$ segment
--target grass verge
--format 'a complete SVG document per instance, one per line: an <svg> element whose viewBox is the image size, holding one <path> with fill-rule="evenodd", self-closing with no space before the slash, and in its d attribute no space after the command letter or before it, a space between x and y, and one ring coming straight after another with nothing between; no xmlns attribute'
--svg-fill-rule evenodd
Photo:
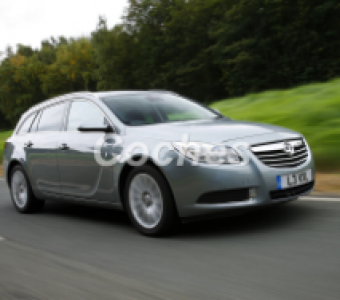
<svg viewBox="0 0 340 300"><path fill-rule="evenodd" d="M13 131L2 131L4 132L0 132L0 165L2 165L3 159L3 153L5 141L11 136Z"/></svg>

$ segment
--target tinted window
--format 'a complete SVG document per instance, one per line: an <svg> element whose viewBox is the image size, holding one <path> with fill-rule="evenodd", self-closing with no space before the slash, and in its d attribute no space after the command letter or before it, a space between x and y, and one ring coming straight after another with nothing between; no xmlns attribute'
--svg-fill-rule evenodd
<svg viewBox="0 0 340 300"><path fill-rule="evenodd" d="M42 111L42 115L40 119L38 127L38 131L58 131L61 129L63 117L64 113L65 103L61 103L63 104L58 104L47 108Z"/></svg>
<svg viewBox="0 0 340 300"><path fill-rule="evenodd" d="M179 121L183 121L207 119L212 119L218 117L218 115L205 107L194 102L176 95L151 93L150 94L132 95L107 97L103 98L103 102L115 113L120 120L126 124L133 125L138 125L159 123Z"/></svg>
<svg viewBox="0 0 340 300"><path fill-rule="evenodd" d="M34 113L32 114L26 118L24 122L22 124L19 130L18 129L18 134L21 134L29 132L29 131L31 127L31 125L36 115L36 113Z"/></svg>
<svg viewBox="0 0 340 300"><path fill-rule="evenodd" d="M67 131L77 131L80 126L93 127L102 127L108 125L108 123L103 113L94 105L89 102L85 101L75 101L72 102L67 125Z"/></svg>

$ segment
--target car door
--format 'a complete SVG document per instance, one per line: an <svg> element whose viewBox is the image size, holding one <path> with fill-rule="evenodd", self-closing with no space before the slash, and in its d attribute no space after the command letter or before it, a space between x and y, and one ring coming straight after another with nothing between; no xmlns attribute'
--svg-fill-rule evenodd
<svg viewBox="0 0 340 300"><path fill-rule="evenodd" d="M65 102L59 102L43 108L33 122L29 139L26 143L26 156L33 189L44 195L56 196L56 195L60 194L60 178L57 157L58 147L57 143L63 125L66 109L67 107Z"/></svg>
<svg viewBox="0 0 340 300"><path fill-rule="evenodd" d="M112 134L103 132L81 132L77 129L81 126L90 127L103 127L109 123L108 119L97 105L87 100L78 99L70 101L68 115L65 128L59 139L59 147L58 158L61 181L61 191L66 198L95 200L104 201L113 201L114 187L114 174L112 166L103 166L98 163L95 158L95 146L98 141L103 140L109 140Z"/></svg>

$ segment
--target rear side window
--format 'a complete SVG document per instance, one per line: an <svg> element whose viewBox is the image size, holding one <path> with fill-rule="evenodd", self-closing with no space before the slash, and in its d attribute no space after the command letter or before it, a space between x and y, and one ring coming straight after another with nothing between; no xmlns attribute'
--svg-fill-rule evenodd
<svg viewBox="0 0 340 300"><path fill-rule="evenodd" d="M33 121L37 114L38 113L34 113L32 114L26 118L22 124L17 132L18 134L22 134L27 133L30 131L31 125Z"/></svg>
<svg viewBox="0 0 340 300"><path fill-rule="evenodd" d="M60 131L62 126L63 119L65 108L66 103L61 103L47 108L43 110L40 119L37 131Z"/></svg>

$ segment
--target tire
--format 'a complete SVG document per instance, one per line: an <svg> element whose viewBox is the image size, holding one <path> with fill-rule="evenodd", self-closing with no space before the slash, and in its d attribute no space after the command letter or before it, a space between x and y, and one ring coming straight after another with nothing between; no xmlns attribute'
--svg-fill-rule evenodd
<svg viewBox="0 0 340 300"><path fill-rule="evenodd" d="M44 207L45 201L37 199L34 195L29 181L27 176L23 168L18 165L13 168L10 173L10 189L12 201L14 205L18 212L25 214L29 213L33 213L41 211Z"/></svg>
<svg viewBox="0 0 340 300"><path fill-rule="evenodd" d="M125 186L124 197L124 204L130 219L138 231L145 235L152 236L157 236L166 235L172 233L177 229L179 224L177 211L171 191L166 181L160 172L152 166L144 165L133 170L129 175Z"/></svg>

